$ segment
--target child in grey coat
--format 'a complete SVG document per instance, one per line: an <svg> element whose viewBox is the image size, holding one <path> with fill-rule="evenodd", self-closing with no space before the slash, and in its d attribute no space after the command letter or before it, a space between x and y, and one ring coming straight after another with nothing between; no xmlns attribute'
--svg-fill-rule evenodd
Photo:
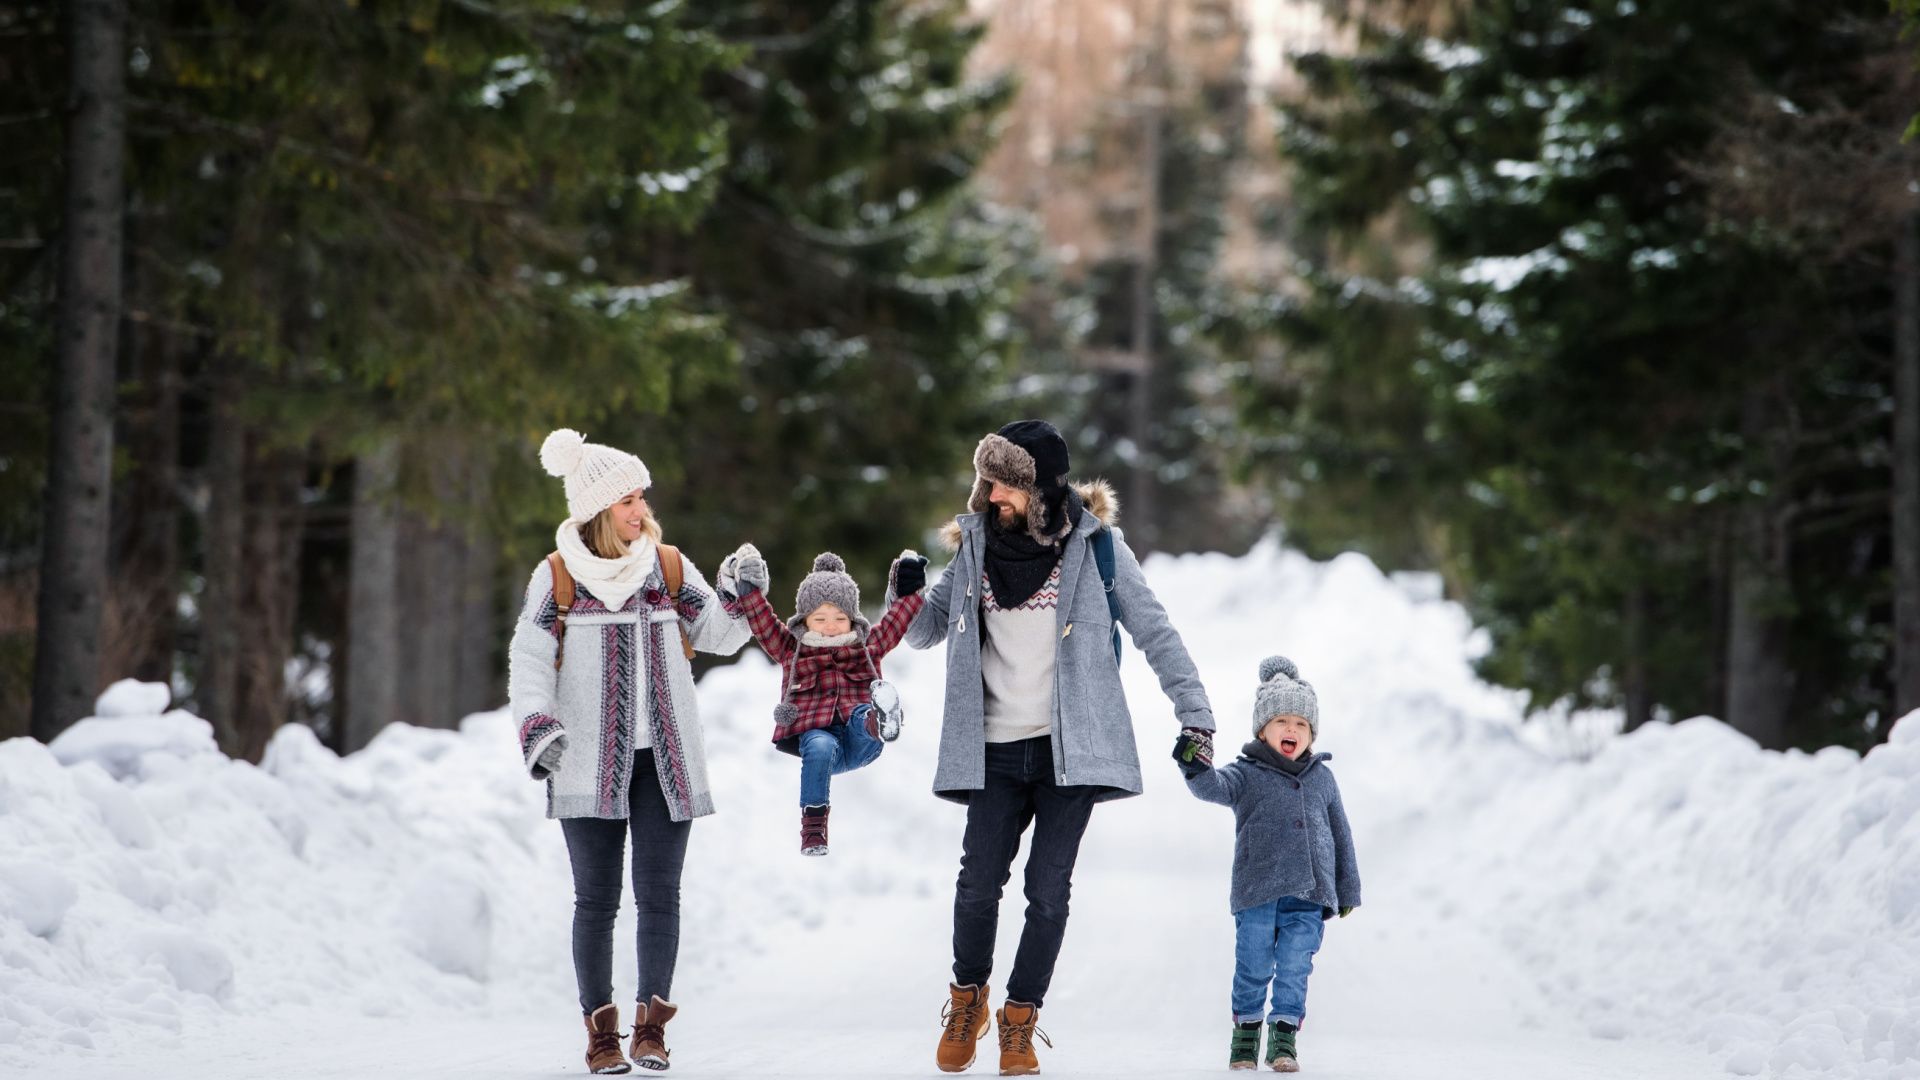
<svg viewBox="0 0 1920 1080"><path fill-rule="evenodd" d="M1360 904L1360 881L1352 838L1336 781L1326 763L1332 755L1312 751L1318 728L1317 696L1292 661L1275 655L1262 662L1253 721L1254 740L1245 745L1240 759L1215 770L1200 747L1184 742L1175 754L1191 791L1201 799L1232 807L1237 825L1231 884L1231 903L1236 925L1236 967L1232 988L1234 1019L1229 1065L1235 1069L1253 1069L1257 1064L1263 1011L1269 1028L1266 1063L1276 1071L1298 1072L1296 1034L1304 1018L1307 983L1327 918L1347 915Z"/></svg>

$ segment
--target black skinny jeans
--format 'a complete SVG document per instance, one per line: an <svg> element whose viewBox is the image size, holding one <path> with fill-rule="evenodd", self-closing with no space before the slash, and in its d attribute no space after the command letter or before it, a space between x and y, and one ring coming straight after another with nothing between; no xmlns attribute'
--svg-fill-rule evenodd
<svg viewBox="0 0 1920 1080"><path fill-rule="evenodd" d="M629 820L570 818L561 821L569 853L575 891L572 948L581 1008L587 1015L612 1001L611 971L614 927L621 897L625 840L632 831L632 869L637 920L638 1001L646 1002L654 995L669 1001L679 942L680 882L692 822L673 822L658 780L651 750L637 753L629 793Z"/></svg>
<svg viewBox="0 0 1920 1080"><path fill-rule="evenodd" d="M1022 835L1031 823L1035 828L1025 875L1026 918L1006 991L1007 999L1041 1006L1064 936L1068 913L1071 876L1099 786L1056 784L1049 737L1043 736L1016 742L985 745L985 787L970 794L961 865L956 887L953 940L955 982L960 985L985 984L991 974L999 905Z"/></svg>

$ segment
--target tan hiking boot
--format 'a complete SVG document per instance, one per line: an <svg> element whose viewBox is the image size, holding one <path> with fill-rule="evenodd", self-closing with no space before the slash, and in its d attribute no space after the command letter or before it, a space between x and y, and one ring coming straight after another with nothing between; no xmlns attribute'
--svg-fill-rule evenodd
<svg viewBox="0 0 1920 1080"><path fill-rule="evenodd" d="M654 995L649 1003L636 1004L636 1014L629 1055L638 1067L653 1071L663 1071L669 1068L670 1053L664 1042L664 1027L677 1013L677 1006Z"/></svg>
<svg viewBox="0 0 1920 1080"><path fill-rule="evenodd" d="M950 998L941 1015L944 1030L937 1049L937 1065L942 1072L961 1072L969 1068L975 1059L978 1040L984 1036L991 1026L988 1003L989 987L985 984L964 986L950 985Z"/></svg>
<svg viewBox="0 0 1920 1080"><path fill-rule="evenodd" d="M585 1063L592 1074L624 1074L630 1071L631 1066L621 1052L617 1006L608 1003L584 1018L589 1037Z"/></svg>
<svg viewBox="0 0 1920 1080"><path fill-rule="evenodd" d="M1000 1055L1000 1075L1007 1076L1038 1074L1041 1070L1032 1043L1036 1035L1051 1048L1051 1043L1046 1034L1036 1028L1037 1008L1030 1004L1009 1001L998 1012Z"/></svg>

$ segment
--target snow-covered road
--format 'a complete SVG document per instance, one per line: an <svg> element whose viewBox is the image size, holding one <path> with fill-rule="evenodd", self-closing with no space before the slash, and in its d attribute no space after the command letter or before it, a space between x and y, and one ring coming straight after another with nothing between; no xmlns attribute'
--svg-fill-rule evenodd
<svg viewBox="0 0 1920 1080"><path fill-rule="evenodd" d="M1472 635L1460 611L1397 586L1356 556L1320 565L1268 545L1243 558L1153 559L1147 571L1199 661L1221 723L1221 755L1245 736L1259 658L1285 651L1321 692L1322 734L1356 828L1366 904L1330 927L1313 982L1301 1056L1307 1075L1346 1080L1770 1076L1920 1080L1920 718L1871 756L1764 754L1709 719L1636 733L1583 764L1553 759L1518 734L1518 703L1471 677ZM395 728L345 762L290 729L259 769L206 753L189 718L127 720L53 753L23 740L0 745L0 1075L55 1079L112 1073L169 1080L392 1076L533 1077L579 1074L582 1043L567 952L569 884L557 827L540 819L539 789L518 776L509 720L490 713L455 733ZM675 1074L694 1076L929 1076L948 971L951 892L964 811L929 796L942 660L936 651L888 662L908 701L907 734L871 768L836 780L832 856L797 855L796 764L764 743L778 675L756 656L701 683L719 814L697 824L686 870ZM1224 1071L1233 922L1226 907L1232 816L1189 796L1167 756L1175 728L1144 659L1129 645L1124 668L1149 790L1096 811L1075 879L1072 924L1041 1022L1047 1075L1186 1077ZM1016 943L1021 906L1018 865L1002 919L1001 975ZM625 999L634 973L617 963L616 990ZM995 1072L990 1040L974 1073Z"/></svg>

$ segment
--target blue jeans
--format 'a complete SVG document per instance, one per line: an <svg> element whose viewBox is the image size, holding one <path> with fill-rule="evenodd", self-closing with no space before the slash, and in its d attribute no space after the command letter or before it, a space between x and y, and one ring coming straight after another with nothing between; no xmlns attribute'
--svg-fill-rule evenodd
<svg viewBox="0 0 1920 1080"><path fill-rule="evenodd" d="M1232 1005L1235 1022L1260 1021L1271 984L1272 1002L1267 1021L1285 1021L1298 1028L1304 1018L1307 986L1315 954L1323 941L1324 923L1321 905L1297 898L1287 897L1236 912L1235 972L1232 985Z"/></svg>
<svg viewBox="0 0 1920 1080"><path fill-rule="evenodd" d="M800 801L801 807L830 805L830 777L869 765L878 757L884 747L883 741L867 732L867 722L874 706L864 703L852 711L851 721L836 720L828 728L805 731L800 737L798 746L802 763Z"/></svg>

